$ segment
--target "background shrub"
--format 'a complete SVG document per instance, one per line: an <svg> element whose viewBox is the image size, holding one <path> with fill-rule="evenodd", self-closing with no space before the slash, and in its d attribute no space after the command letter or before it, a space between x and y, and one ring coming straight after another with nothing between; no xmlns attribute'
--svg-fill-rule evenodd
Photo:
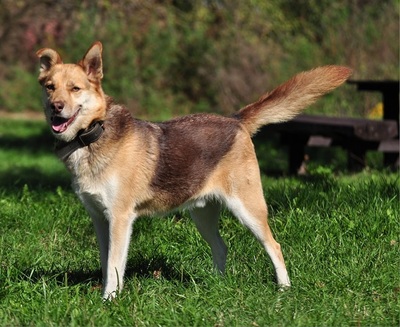
<svg viewBox="0 0 400 327"><path fill-rule="evenodd" d="M33 3L28 0L14 1L8 0L0 2L0 41L2 45L0 56L0 111L42 110L36 79L38 63L35 53L41 47L55 47L67 62L79 60L92 42L98 39L104 43L105 91L125 104L138 116L155 120L196 111L210 111L228 114L255 100L263 93L300 71L324 64L344 64L354 68L354 79L398 79L399 38L397 0L350 1L346 0L332 1L253 0L213 1L190 0L186 1L90 0L53 1L39 0ZM308 112L335 115L365 116L380 100L380 94L357 93L354 86L346 85L310 108Z"/></svg>

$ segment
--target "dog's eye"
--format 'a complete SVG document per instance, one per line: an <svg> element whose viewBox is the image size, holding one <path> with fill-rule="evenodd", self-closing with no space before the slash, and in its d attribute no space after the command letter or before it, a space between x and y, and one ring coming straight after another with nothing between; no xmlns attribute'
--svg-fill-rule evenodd
<svg viewBox="0 0 400 327"><path fill-rule="evenodd" d="M52 91L53 91L55 90L55 86L53 84L49 84L45 86L47 90Z"/></svg>
<svg viewBox="0 0 400 327"><path fill-rule="evenodd" d="M80 91L80 88L76 86L74 86L73 88L72 86L72 91L76 92Z"/></svg>

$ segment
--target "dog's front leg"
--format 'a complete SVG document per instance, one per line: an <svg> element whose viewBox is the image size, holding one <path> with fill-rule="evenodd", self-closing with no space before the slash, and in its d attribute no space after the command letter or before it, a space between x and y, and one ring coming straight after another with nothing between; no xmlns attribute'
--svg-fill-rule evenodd
<svg viewBox="0 0 400 327"><path fill-rule="evenodd" d="M109 223L104 214L91 214L91 216L95 230L97 238L99 248L100 252L100 256L102 272L103 282L104 284L107 277L107 264L108 260L109 242Z"/></svg>
<svg viewBox="0 0 400 327"><path fill-rule="evenodd" d="M108 218L105 214L106 212L102 206L100 206L89 197L84 194L80 194L78 193L84 205L92 220L95 229L100 255L101 266L102 270L103 284L104 286L106 281L107 275L107 267L109 247L109 222Z"/></svg>
<svg viewBox="0 0 400 327"><path fill-rule="evenodd" d="M117 215L109 214L109 230L108 253L106 275L105 280L105 284L103 292L103 298L107 300L115 297L118 291L122 290L123 284L123 280L128 253L128 251L133 222L136 216L134 215Z"/></svg>

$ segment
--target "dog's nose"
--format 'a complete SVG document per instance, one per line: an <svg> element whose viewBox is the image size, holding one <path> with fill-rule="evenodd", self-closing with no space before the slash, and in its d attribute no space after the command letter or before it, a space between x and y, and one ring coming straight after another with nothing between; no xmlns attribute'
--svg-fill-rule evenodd
<svg viewBox="0 0 400 327"><path fill-rule="evenodd" d="M53 102L52 105L51 104L53 110L57 113L59 113L63 110L64 106L64 102L62 101L55 101L57 102Z"/></svg>

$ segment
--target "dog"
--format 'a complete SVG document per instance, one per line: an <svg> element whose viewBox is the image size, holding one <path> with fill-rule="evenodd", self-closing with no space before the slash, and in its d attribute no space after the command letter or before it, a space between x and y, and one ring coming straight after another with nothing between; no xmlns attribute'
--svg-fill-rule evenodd
<svg viewBox="0 0 400 327"><path fill-rule="evenodd" d="M187 208L198 230L211 249L213 263L217 271L224 273L227 255L227 247L220 235L218 224L221 207L225 206L244 225L249 228L265 249L273 264L278 285L282 288L291 286L280 245L275 241L267 221L267 207L263 194L259 167L251 137L264 125L290 120L319 97L342 84L351 75L351 69L340 66L323 66L297 75L267 94L228 117L205 113L189 115L158 123L149 122L133 118L126 108L116 103L103 92L101 81L103 77L102 44L96 41L77 64L65 64L55 50L47 48L37 51L40 67L38 79L43 91L44 112L52 133L57 141L56 152L72 175L72 186L92 219L98 240L103 278L103 299L112 299L122 290L124 274L133 222L140 216L158 215Z"/></svg>

